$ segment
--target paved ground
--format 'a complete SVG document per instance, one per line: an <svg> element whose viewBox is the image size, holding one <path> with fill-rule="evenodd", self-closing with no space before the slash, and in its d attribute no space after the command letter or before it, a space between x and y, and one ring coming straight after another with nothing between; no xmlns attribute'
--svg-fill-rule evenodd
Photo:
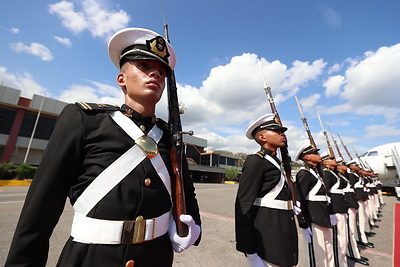
<svg viewBox="0 0 400 267"><path fill-rule="evenodd" d="M205 266L209 267L220 266L247 266L244 256L235 250L234 229L234 201L237 188L236 184L195 184L203 223L203 236L202 241L198 247L194 247L180 254L176 254L174 266L185 267ZM28 186L17 186L15 187L0 187L0 267L4 264L18 217L21 210ZM370 266L384 267L392 266L393 248L393 219L394 203L400 203L395 197L384 196L384 201L388 204L383 207L383 216L378 229L374 229L376 235L368 240L376 244L374 249L361 249L361 254L370 259ZM51 246L49 254L48 266L55 266L59 254L66 239L69 235L71 221L73 213L72 209L68 203L51 240ZM304 241L300 233L299 238L300 257L298 266L307 267L304 251ZM349 262L350 267L362 265Z"/></svg>

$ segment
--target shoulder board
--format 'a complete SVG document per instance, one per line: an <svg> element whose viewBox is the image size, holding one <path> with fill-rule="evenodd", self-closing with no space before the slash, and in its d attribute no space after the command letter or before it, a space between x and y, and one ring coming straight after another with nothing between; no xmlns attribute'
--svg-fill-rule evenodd
<svg viewBox="0 0 400 267"><path fill-rule="evenodd" d="M76 105L82 109L88 111L116 111L120 109L119 106L107 104L92 103L82 102L75 102L75 106Z"/></svg>
<svg viewBox="0 0 400 267"><path fill-rule="evenodd" d="M163 130L168 131L169 131L169 127L168 123L161 119L162 118L157 118L156 117L155 122L157 126L158 127Z"/></svg>
<svg viewBox="0 0 400 267"><path fill-rule="evenodd" d="M264 158L266 153L265 152L264 150L261 150L257 152L256 155L261 156L259 157Z"/></svg>

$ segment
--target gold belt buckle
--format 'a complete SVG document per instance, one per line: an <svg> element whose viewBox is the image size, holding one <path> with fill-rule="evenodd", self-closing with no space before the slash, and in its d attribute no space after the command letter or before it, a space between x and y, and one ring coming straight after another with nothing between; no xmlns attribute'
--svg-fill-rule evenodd
<svg viewBox="0 0 400 267"><path fill-rule="evenodd" d="M146 220L144 220L143 216L138 216L135 221L124 221L122 233L121 242L123 244L131 244L140 243L144 241L146 228Z"/></svg>
<svg viewBox="0 0 400 267"><path fill-rule="evenodd" d="M288 203L288 210L292 210L293 208L293 204L291 200L289 200Z"/></svg>

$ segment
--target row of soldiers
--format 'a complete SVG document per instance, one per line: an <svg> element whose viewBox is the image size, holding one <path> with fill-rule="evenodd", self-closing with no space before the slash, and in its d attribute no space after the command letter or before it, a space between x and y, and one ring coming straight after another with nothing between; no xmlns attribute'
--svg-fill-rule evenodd
<svg viewBox="0 0 400 267"><path fill-rule="evenodd" d="M378 175L367 169L363 169L354 161L346 162L340 157L335 157L325 152L320 154L318 149L309 142L302 144L294 159L303 161L304 165L296 175L295 181L285 178L285 172L277 155L278 148L283 148L286 144L285 132L288 128L282 126L274 114L266 114L251 124L246 131L246 136L260 145L261 149L256 153L248 156L243 167L238 189L235 206L236 246L237 250L243 252L247 258L250 267L294 266L298 264L298 229L295 221L295 217L306 241L309 266L348 267L348 259L364 265L369 265L368 258L360 255L359 247L374 247L373 243L368 241L368 237L375 235L372 231L381 216L380 208L384 205Z"/></svg>
<svg viewBox="0 0 400 267"><path fill-rule="evenodd" d="M377 174L368 170L364 170L354 161L347 163L340 157L332 157L326 152L319 154L317 149L309 144L304 144L295 158L305 162L305 167L301 168L296 177L296 184L299 191L300 202L308 209L303 209L305 216L309 216L312 225L303 230L308 243L310 266L348 266L347 258L364 265L368 265L368 258L361 256L357 245L365 247L374 247L374 244L368 241L368 237L374 235L372 229L377 227L376 222L380 221L381 213L381 208L384 203L382 197L381 184ZM323 208L318 206L326 206Z"/></svg>

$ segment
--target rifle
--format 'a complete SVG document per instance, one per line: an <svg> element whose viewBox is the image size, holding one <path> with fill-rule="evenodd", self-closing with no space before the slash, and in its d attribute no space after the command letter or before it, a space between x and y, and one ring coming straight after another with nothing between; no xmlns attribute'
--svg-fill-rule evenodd
<svg viewBox="0 0 400 267"><path fill-rule="evenodd" d="M282 126L282 122L281 120L278 112L272 95L270 86L267 85L261 66L260 61L257 59L261 74L264 84L264 89L271 108L271 110L279 124ZM291 158L288 151L287 139L285 145L285 146L281 148L280 148L282 159L282 161L285 172L287 179L291 181L291 167L290 162L291 164ZM293 193L294 195L294 190Z"/></svg>
<svg viewBox="0 0 400 267"><path fill-rule="evenodd" d="M310 129L308 125L307 120L304 116L299 102L296 96L295 95L295 99L296 101L303 125L306 130L307 134L309 138L310 144L315 148L317 148L316 144L312 135ZM316 167L317 170L321 178L322 176L323 178L323 170L322 165L320 162Z"/></svg>
<svg viewBox="0 0 400 267"><path fill-rule="evenodd" d="M338 145L331 131L329 125L328 127L329 131L331 135L333 141L338 152L338 156L342 158L343 161L343 157L341 153Z"/></svg>
<svg viewBox="0 0 400 267"><path fill-rule="evenodd" d="M172 69L172 74L167 79L168 112L169 116L168 121L172 145L170 153L174 175L171 180L172 197L173 205L172 212L176 225L178 235L183 237L188 235L188 226L180 221L180 215L186 214L186 209L182 170L183 154L183 150L184 146L183 141L183 134L193 135L193 131L185 132L182 131L182 126L180 117L180 113L175 75L174 71ZM168 26L166 23L163 8L164 30L164 38L170 43L168 32Z"/></svg>
<svg viewBox="0 0 400 267"><path fill-rule="evenodd" d="M347 148L341 138L339 134L337 134L341 142L341 143L345 150L350 160L354 160L353 159Z"/></svg>
<svg viewBox="0 0 400 267"><path fill-rule="evenodd" d="M291 197L293 204L297 206L296 190L295 187L294 182L291 177L291 158L288 151L287 138L284 147L280 148L281 155L283 167L285 173L285 177L289 188ZM257 59L261 74L264 84L264 89L268 99L272 112L275 116L277 122L282 126L282 122L279 115L272 95L270 86L267 85L261 66L260 61ZM303 215L301 213L297 215L298 221L300 225L304 225L306 223Z"/></svg>
<svg viewBox="0 0 400 267"><path fill-rule="evenodd" d="M330 143L326 130L325 130L319 113L317 113L318 117L324 137L326 141L328 148L330 157L335 157L334 154L333 149Z"/></svg>
<svg viewBox="0 0 400 267"><path fill-rule="evenodd" d="M372 170L368 163L365 160L365 162L361 160L361 158L358 154L354 147L353 148L354 152L358 159L362 168L365 170L370 170L368 171L372 172Z"/></svg>
<svg viewBox="0 0 400 267"><path fill-rule="evenodd" d="M308 125L307 120L304 116L299 102L296 96L295 97L295 98L298 108L301 118L304 127L307 133L310 143L313 147L317 148L316 144L312 136L310 129Z"/></svg>

